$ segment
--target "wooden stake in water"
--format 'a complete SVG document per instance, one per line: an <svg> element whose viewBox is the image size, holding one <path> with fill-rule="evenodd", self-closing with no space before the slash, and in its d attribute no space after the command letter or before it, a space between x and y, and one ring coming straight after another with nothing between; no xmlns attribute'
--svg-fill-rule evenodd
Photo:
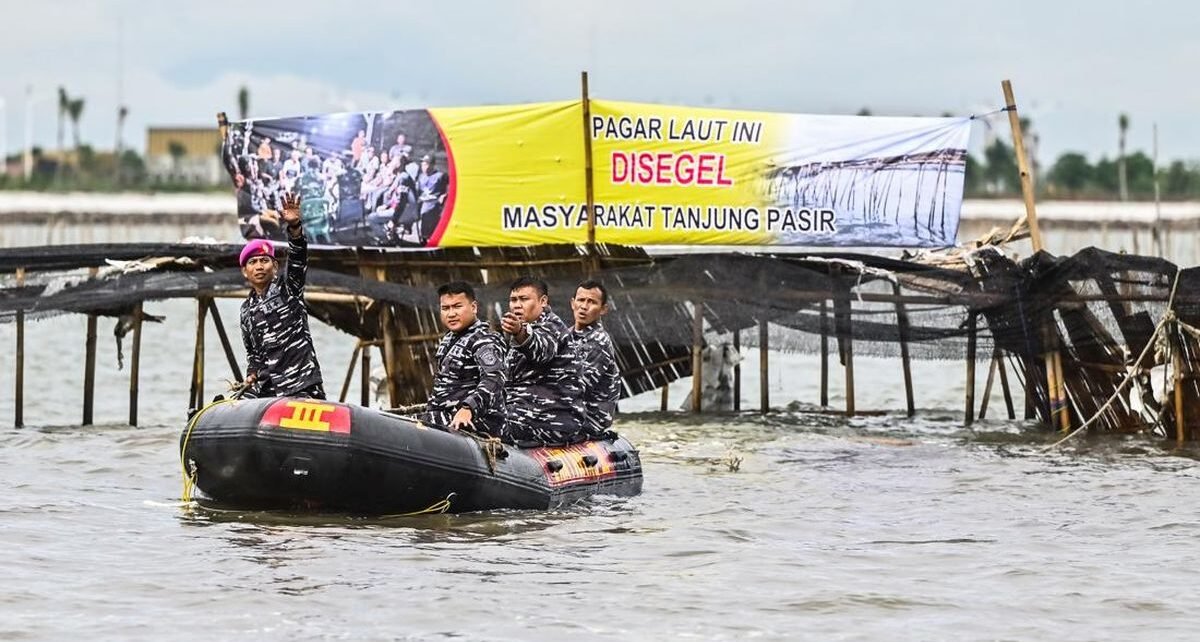
<svg viewBox="0 0 1200 642"><path fill-rule="evenodd" d="M989 404L996 372L997 368L998 356L994 355L989 361L989 366L987 375L985 381L985 386L980 403L980 409L977 417L981 420L985 419Z"/></svg>
<svg viewBox="0 0 1200 642"><path fill-rule="evenodd" d="M16 329L16 348L14 382L15 405L14 410L14 427L23 427L23 399L24 377L24 331L25 327L23 310L18 310L15 317ZM25 285L25 267L16 269L16 285L19 289Z"/></svg>
<svg viewBox="0 0 1200 642"><path fill-rule="evenodd" d="M97 315L88 313L87 318L85 351L84 396L82 425L93 425L93 417L97 328ZM98 268L92 266L89 270L89 279L95 278L98 272Z"/></svg>
<svg viewBox="0 0 1200 642"><path fill-rule="evenodd" d="M693 300L693 311L694 317L693 321L692 354L692 397L691 410L695 413L702 412L703 372L702 354L703 332L703 307L701 302Z"/></svg>
<svg viewBox="0 0 1200 642"><path fill-rule="evenodd" d="M133 312L133 330L129 388L129 425L138 426L138 403L140 380L140 350L143 320L143 302L138 302L135 306Z"/></svg>
<svg viewBox="0 0 1200 642"><path fill-rule="evenodd" d="M1183 371L1182 342L1175 339L1173 353L1174 383L1174 403L1177 445L1182 446L1185 440L1186 432L1183 392Z"/></svg>
<svg viewBox="0 0 1200 642"><path fill-rule="evenodd" d="M339 402L345 403L354 373L358 365L359 356L363 347L361 340L356 343L350 359L348 367L339 395Z"/></svg>
<svg viewBox="0 0 1200 642"><path fill-rule="evenodd" d="M361 354L361 377L360 402L363 407L369 407L371 404L371 385L370 378L371 366L370 364L371 358L370 354L371 350L371 345L364 345Z"/></svg>
<svg viewBox="0 0 1200 642"><path fill-rule="evenodd" d="M733 394L733 409L735 413L740 411L741 382L740 349L740 330L734 330L733 335L733 349L740 359L734 367Z"/></svg>
<svg viewBox="0 0 1200 642"><path fill-rule="evenodd" d="M1032 181L1013 90L1009 80L1003 80L1002 85L1018 167L1021 188L1032 245L1035 252L1043 250L1044 246L1040 228L1038 224ZM1069 430L1070 423L1069 414L1065 409L1066 405L1060 370L1055 367L1054 355L1047 354L1047 387L1050 399L1051 415L1048 422L1054 425L1054 408L1063 408L1060 414L1063 430ZM1047 328L1048 332L1054 330Z"/></svg>
<svg viewBox="0 0 1200 642"><path fill-rule="evenodd" d="M204 399L205 333L205 327L208 307L206 297L199 297L197 301L197 306L196 328L189 407L198 409L204 406Z"/></svg>
<svg viewBox="0 0 1200 642"><path fill-rule="evenodd" d="M913 383L911 372L908 339L909 322L899 283L894 283L893 287L897 300L896 304L897 324L901 354L903 376L905 387L907 416L912 418L915 414Z"/></svg>
<svg viewBox="0 0 1200 642"><path fill-rule="evenodd" d="M214 300L210 298L208 301L208 309L215 327L234 380L239 382L244 379L241 370L224 326L218 309Z"/></svg>
<svg viewBox="0 0 1200 642"><path fill-rule="evenodd" d="M767 414L770 409L769 382L769 370L768 366L769 362L769 338L768 323L765 318L759 318L759 337L760 359L759 367L760 391L760 410L762 414Z"/></svg>
<svg viewBox="0 0 1200 642"><path fill-rule="evenodd" d="M828 380L829 334L827 305L827 301L823 299L820 304L820 405L823 409L828 406Z"/></svg>
<svg viewBox="0 0 1200 642"><path fill-rule="evenodd" d="M1005 364L1001 352L997 349L995 358L997 362L999 372L1001 387L1006 407L1008 419L1015 420L1015 410L1008 379Z"/></svg>
<svg viewBox="0 0 1200 642"><path fill-rule="evenodd" d="M971 425L974 421L975 370L976 361L977 317L976 312L970 312L968 320L968 338L966 360L965 420L965 425Z"/></svg>

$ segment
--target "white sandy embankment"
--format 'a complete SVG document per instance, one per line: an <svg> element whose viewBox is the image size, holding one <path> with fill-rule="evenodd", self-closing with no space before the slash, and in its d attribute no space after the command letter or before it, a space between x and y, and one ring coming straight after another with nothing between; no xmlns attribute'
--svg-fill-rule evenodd
<svg viewBox="0 0 1200 642"><path fill-rule="evenodd" d="M169 193L155 194L133 193L96 193L78 192L58 193L36 192L0 192L0 215L63 214L90 214L138 216L167 214L190 215L231 215L236 213L236 203L232 193Z"/></svg>

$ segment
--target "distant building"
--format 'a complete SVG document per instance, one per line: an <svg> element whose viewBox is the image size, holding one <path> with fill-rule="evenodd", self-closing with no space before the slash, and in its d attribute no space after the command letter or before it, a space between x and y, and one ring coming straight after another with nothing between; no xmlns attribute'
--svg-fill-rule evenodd
<svg viewBox="0 0 1200 642"><path fill-rule="evenodd" d="M200 185L214 185L226 180L219 158L220 135L217 127L148 127L145 160L147 173L152 181L193 183Z"/></svg>

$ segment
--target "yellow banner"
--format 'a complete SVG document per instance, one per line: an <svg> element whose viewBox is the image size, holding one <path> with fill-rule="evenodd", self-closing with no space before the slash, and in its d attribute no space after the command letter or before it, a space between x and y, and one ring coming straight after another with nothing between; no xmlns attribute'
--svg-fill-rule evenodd
<svg viewBox="0 0 1200 642"><path fill-rule="evenodd" d="M443 232L430 238L430 246L466 246L529 245L548 243L586 243L587 226L584 206L585 183L582 103L576 101L515 106L435 109L429 110L445 137L452 156L452 195L447 198Z"/></svg>
<svg viewBox="0 0 1200 642"><path fill-rule="evenodd" d="M224 143L223 156L234 180L246 238L284 238L277 211L284 193L299 193L305 230L317 243L430 247L525 245L587 242L589 214L595 219L595 241L620 244L871 246L940 247L955 243L970 122L964 118L888 118L763 113L593 100L587 118L581 101L506 106L353 113L233 123ZM585 143L591 146L594 207L587 211Z"/></svg>

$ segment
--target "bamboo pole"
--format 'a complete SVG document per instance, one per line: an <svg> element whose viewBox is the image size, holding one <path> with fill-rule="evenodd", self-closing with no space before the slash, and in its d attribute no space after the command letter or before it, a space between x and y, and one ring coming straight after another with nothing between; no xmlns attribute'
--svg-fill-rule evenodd
<svg viewBox="0 0 1200 642"><path fill-rule="evenodd" d="M824 408L828 406L828 388L829 370L828 366L829 350L829 338L828 325L827 302L823 299L820 304L820 406Z"/></svg>
<svg viewBox="0 0 1200 642"><path fill-rule="evenodd" d="M996 356L998 363L998 368L1003 396L1006 406L1008 420L1015 420L1016 416L1005 364L1000 352L997 349Z"/></svg>
<svg viewBox="0 0 1200 642"><path fill-rule="evenodd" d="M1183 385L1183 370L1182 347L1181 342L1175 341L1175 346L1173 358L1174 376L1174 403L1177 445L1182 446L1185 440L1186 428L1184 412Z"/></svg>
<svg viewBox="0 0 1200 642"><path fill-rule="evenodd" d="M769 338L768 323L765 317L759 319L759 341L760 357L759 368L760 390L760 410L762 414L767 414L770 409L769 384Z"/></svg>
<svg viewBox="0 0 1200 642"><path fill-rule="evenodd" d="M339 397L339 402L344 403L348 394L354 372L358 363L360 352L363 349L362 342L356 342L340 392Z"/></svg>
<svg viewBox="0 0 1200 642"><path fill-rule="evenodd" d="M1043 250L1044 246L1040 229L1038 224L1031 175L1025 150L1022 132L1013 90L1009 80L1002 80L1002 90L1006 103L1005 108L1008 113L1010 127L1012 131L1014 147L1019 171L1019 176L1027 221L1030 231L1030 238L1035 252Z"/></svg>
<svg viewBox="0 0 1200 642"><path fill-rule="evenodd" d="M838 297L834 305L834 326L838 341L840 360L844 368L846 416L854 416L856 408L853 355L852 307L849 289L841 287L839 277L838 292ZM830 274L836 278L840 276L841 270L835 265Z"/></svg>
<svg viewBox="0 0 1200 642"><path fill-rule="evenodd" d="M96 314L87 314L85 353L84 393L82 425L93 425L95 370L97 334L97 322L98 318ZM89 271L89 280L95 278L98 272L97 267L91 267Z"/></svg>
<svg viewBox="0 0 1200 642"><path fill-rule="evenodd" d="M1044 245L1037 219L1035 201L1031 176L1013 90L1009 80L1002 80L1002 89L1005 99L1018 167L1023 200L1033 248L1035 252L1043 250ZM1054 424L1053 412L1056 406L1067 408L1063 393L1061 370L1057 367L1055 358L1047 354L1048 391L1050 398L1051 415L1049 419L1050 425ZM1062 422L1064 430L1069 430L1069 414L1064 409Z"/></svg>
<svg viewBox="0 0 1200 642"><path fill-rule="evenodd" d="M232 374L236 382L242 382L244 378L226 331L218 309L212 298L207 299L207 306L210 313L226 358Z"/></svg>
<svg viewBox="0 0 1200 642"><path fill-rule="evenodd" d="M909 322L905 305L903 301L898 299L896 305L897 323L900 345L903 377L905 386L907 415L912 418L915 414L915 407L913 383L911 370L908 340ZM899 283L893 283L894 292L897 297L901 297L901 289Z"/></svg>
<svg viewBox="0 0 1200 642"><path fill-rule="evenodd" d="M361 352L361 372L360 395L360 402L363 407L371 407L371 394L370 373L371 369L370 362L370 346L364 346ZM391 393L389 385L389 395ZM391 407L396 407L393 403Z"/></svg>
<svg viewBox="0 0 1200 642"><path fill-rule="evenodd" d="M205 327L207 307L204 298L202 297L197 300L197 313L192 375L189 404L189 408L200 409L203 405L204 392L203 388L205 351Z"/></svg>
<svg viewBox="0 0 1200 642"><path fill-rule="evenodd" d="M585 199L587 210L587 255L584 262L584 266L588 277L593 275L600 270L600 259L596 244L596 228L594 186L594 175L591 124L591 112L588 71L581 71L581 96L582 100L585 186Z"/></svg>
<svg viewBox="0 0 1200 642"><path fill-rule="evenodd" d="M977 316L975 312L970 312L968 322L968 338L966 360L965 421L965 425L971 425L974 421L974 407L976 363L977 321Z"/></svg>
<svg viewBox="0 0 1200 642"><path fill-rule="evenodd" d="M138 302L135 306L133 312L134 318L131 360L129 379L129 425L138 426L138 409L140 378L140 354L143 320L143 302Z"/></svg>
<svg viewBox="0 0 1200 642"><path fill-rule="evenodd" d="M23 310L18 310L15 317L16 329L16 345L14 381L14 394L15 398L14 415L14 427L20 427L24 426L23 417L24 364L24 331L25 327ZM25 268L21 267L16 269L16 285L19 289L25 285Z"/></svg>
<svg viewBox="0 0 1200 642"><path fill-rule="evenodd" d="M583 113L585 188L586 205L588 209L587 222L587 242L590 254L594 251L595 239L596 232L594 210L594 181L592 151L591 117L588 72L582 71L581 76L582 109Z"/></svg>
<svg viewBox="0 0 1200 642"><path fill-rule="evenodd" d="M702 413L703 371L702 353L703 333L703 305L698 301L693 301L692 373L692 391L691 410L695 413Z"/></svg>
<svg viewBox="0 0 1200 642"><path fill-rule="evenodd" d="M1036 367L1036 360L1032 357L1021 357L1025 375L1024 380L1024 418L1028 420L1036 418L1037 413L1036 404L1036 387L1033 375L1037 374ZM1048 414L1047 423L1051 421Z"/></svg>
<svg viewBox="0 0 1200 642"><path fill-rule="evenodd" d="M381 319L383 339L383 361L388 383L389 407L395 407L399 406L400 397L398 381L399 374L396 367L396 357L394 341L392 306L388 304L383 307L381 314ZM368 382L365 387L369 388L369 370L366 378Z"/></svg>
<svg viewBox="0 0 1200 642"><path fill-rule="evenodd" d="M380 320L382 328L383 347L382 354L387 383L389 408L399 407L400 403L400 389L399 384L400 370L397 366L397 355L395 345L396 338L394 328L395 323L393 306L389 304L384 304L381 309ZM385 267L376 267L375 272L375 279L381 282L387 282L387 273ZM367 377L369 388L369 371Z"/></svg>
<svg viewBox="0 0 1200 642"><path fill-rule="evenodd" d="M1060 352L1056 349L1053 354L1053 360L1057 389L1056 398L1060 406L1059 413L1059 420L1061 431L1065 433L1070 431L1070 410L1065 388L1065 376Z"/></svg>
<svg viewBox="0 0 1200 642"><path fill-rule="evenodd" d="M740 360L734 367L733 396L733 412L740 412L741 380L741 369ZM733 335L733 349L740 359L740 330L734 330Z"/></svg>
<svg viewBox="0 0 1200 642"><path fill-rule="evenodd" d="M997 368L997 363L1000 358L993 353L993 357L989 361L989 366L979 410L978 417L981 420L985 419L989 404Z"/></svg>
<svg viewBox="0 0 1200 642"><path fill-rule="evenodd" d="M846 405L846 415L850 417L854 416L856 411L853 353L853 345L852 336L848 334L845 342L844 351L844 355L845 363L844 367L845 381ZM850 323L849 318L846 323Z"/></svg>

